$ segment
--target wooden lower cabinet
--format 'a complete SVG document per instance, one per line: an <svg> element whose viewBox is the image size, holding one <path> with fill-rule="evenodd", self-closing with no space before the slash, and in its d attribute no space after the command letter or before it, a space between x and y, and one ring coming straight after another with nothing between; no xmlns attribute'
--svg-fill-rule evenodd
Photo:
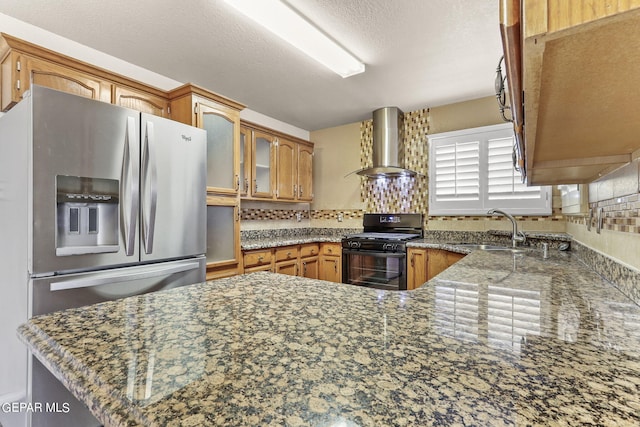
<svg viewBox="0 0 640 427"><path fill-rule="evenodd" d="M275 249L275 272L289 275L298 276L300 272L299 258L300 250L299 246L288 246Z"/></svg>
<svg viewBox="0 0 640 427"><path fill-rule="evenodd" d="M444 250L434 249L428 249L428 270L427 281L439 274L446 269L464 257L464 254Z"/></svg>
<svg viewBox="0 0 640 427"><path fill-rule="evenodd" d="M407 266L407 290L415 289L419 287L428 280L428 249L414 248L409 248L407 252L408 259Z"/></svg>
<svg viewBox="0 0 640 427"><path fill-rule="evenodd" d="M293 260L289 261L283 261L275 263L275 272L277 273L295 276L298 276L300 271L299 264L298 260Z"/></svg>
<svg viewBox="0 0 640 427"><path fill-rule="evenodd" d="M302 244L300 250L300 276L308 278L317 279L319 278L319 264L320 244L316 243Z"/></svg>
<svg viewBox="0 0 640 427"><path fill-rule="evenodd" d="M466 255L462 254L438 249L414 248L409 248L407 254L408 258L407 285L408 290L416 289L426 282L440 273L464 257Z"/></svg>
<svg viewBox="0 0 640 427"><path fill-rule="evenodd" d="M243 257L245 273L260 271L267 271L309 278L341 282L341 247L339 243L310 243L306 244L246 251Z"/></svg>
<svg viewBox="0 0 640 427"><path fill-rule="evenodd" d="M342 258L341 243L322 243L321 248L319 271L319 279L338 283L342 283Z"/></svg>
<svg viewBox="0 0 640 427"><path fill-rule="evenodd" d="M248 273L262 271L267 271L274 272L274 265L273 261L274 259L271 249L259 249L261 250L245 251L243 257L244 273Z"/></svg>
<svg viewBox="0 0 640 427"><path fill-rule="evenodd" d="M318 279L319 277L319 259L318 255L313 257L301 258L301 268L300 275L307 278Z"/></svg>

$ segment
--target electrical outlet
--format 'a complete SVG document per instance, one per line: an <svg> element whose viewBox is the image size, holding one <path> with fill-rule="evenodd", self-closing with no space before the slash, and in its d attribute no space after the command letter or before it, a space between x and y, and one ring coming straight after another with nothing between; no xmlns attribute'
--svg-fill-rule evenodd
<svg viewBox="0 0 640 427"><path fill-rule="evenodd" d="M339 213L338 212L337 217L338 222L343 222L343 213Z"/></svg>

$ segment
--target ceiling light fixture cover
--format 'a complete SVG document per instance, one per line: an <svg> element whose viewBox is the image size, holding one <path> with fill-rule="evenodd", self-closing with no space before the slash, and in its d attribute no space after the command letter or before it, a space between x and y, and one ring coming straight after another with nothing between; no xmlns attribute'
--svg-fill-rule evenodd
<svg viewBox="0 0 640 427"><path fill-rule="evenodd" d="M314 26L302 16L297 13L280 0L224 0L239 11L325 66L345 78L365 71L365 65Z"/></svg>

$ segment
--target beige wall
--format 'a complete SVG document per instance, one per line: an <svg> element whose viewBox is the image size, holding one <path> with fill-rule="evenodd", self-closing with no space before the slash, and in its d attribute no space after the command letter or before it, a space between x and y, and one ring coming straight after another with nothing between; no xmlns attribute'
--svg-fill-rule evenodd
<svg viewBox="0 0 640 427"><path fill-rule="evenodd" d="M314 143L314 201L311 207L315 210L340 210L363 209L365 205L360 196L360 177L355 174L345 177L350 173L361 168L360 163L360 122L332 128L310 132L310 138Z"/></svg>

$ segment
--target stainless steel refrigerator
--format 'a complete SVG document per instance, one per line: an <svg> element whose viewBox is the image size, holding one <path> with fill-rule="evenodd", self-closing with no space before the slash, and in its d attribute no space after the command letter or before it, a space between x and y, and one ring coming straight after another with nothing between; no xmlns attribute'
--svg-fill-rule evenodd
<svg viewBox="0 0 640 427"><path fill-rule="evenodd" d="M0 408L0 423L4 426L90 426L99 424L26 349L16 336L15 329L30 317L58 310L204 281L206 241L206 131L173 121L34 85L25 99L0 118L0 314ZM47 403L70 409L65 413L40 413L4 404L20 401Z"/></svg>

